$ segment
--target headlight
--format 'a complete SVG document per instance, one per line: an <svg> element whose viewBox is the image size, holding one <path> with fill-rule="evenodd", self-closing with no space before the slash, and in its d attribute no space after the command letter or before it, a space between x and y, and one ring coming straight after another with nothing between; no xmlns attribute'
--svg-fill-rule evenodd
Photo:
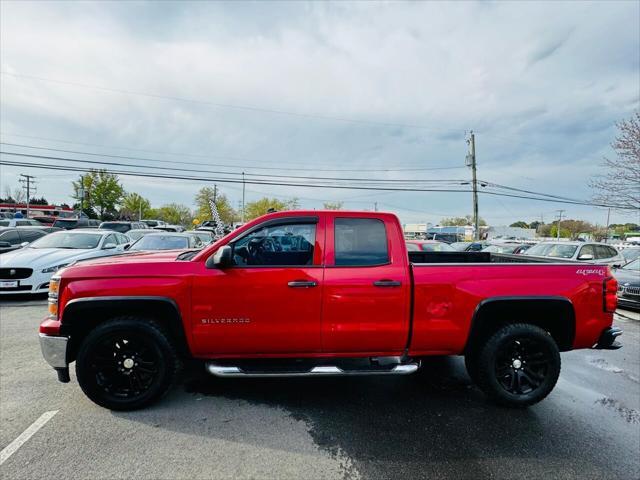
<svg viewBox="0 0 640 480"><path fill-rule="evenodd" d="M58 314L58 298L60 279L59 277L52 277L49 283L48 304L48 313L50 318L56 319Z"/></svg>
<svg viewBox="0 0 640 480"><path fill-rule="evenodd" d="M42 273L53 273L62 268L68 265L69 264L62 264L47 268L46 268L42 270Z"/></svg>

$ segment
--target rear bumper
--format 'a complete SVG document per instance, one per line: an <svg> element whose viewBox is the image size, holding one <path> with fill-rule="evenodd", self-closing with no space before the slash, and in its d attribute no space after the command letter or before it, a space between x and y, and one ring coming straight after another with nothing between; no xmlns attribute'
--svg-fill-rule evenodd
<svg viewBox="0 0 640 480"><path fill-rule="evenodd" d="M69 372L67 358L68 337L46 335L40 332L39 336L41 349L43 356L47 363L55 369L61 382L65 383L69 382Z"/></svg>
<svg viewBox="0 0 640 480"><path fill-rule="evenodd" d="M622 344L615 339L619 336L624 332L618 327L611 327L604 329L597 343L593 348L596 349L602 349L615 350L621 348Z"/></svg>

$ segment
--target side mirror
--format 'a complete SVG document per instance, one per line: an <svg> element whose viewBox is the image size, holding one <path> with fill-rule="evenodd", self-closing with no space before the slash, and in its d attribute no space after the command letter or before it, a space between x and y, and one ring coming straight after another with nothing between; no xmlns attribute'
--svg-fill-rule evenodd
<svg viewBox="0 0 640 480"><path fill-rule="evenodd" d="M578 260L582 260L584 261L589 260L593 260L594 258L595 257L591 254L583 254L578 257Z"/></svg>
<svg viewBox="0 0 640 480"><path fill-rule="evenodd" d="M232 248L227 245L221 247L211 256L207 260L206 264L207 268L225 268L233 265L233 261Z"/></svg>
<svg viewBox="0 0 640 480"><path fill-rule="evenodd" d="M614 269L618 269L622 267L622 264L613 264L612 267Z"/></svg>
<svg viewBox="0 0 640 480"><path fill-rule="evenodd" d="M27 247L25 246L29 245L30 242L23 242L19 245L22 247Z"/></svg>
<svg viewBox="0 0 640 480"><path fill-rule="evenodd" d="M101 248L104 249L114 249L118 246L114 243L107 243Z"/></svg>
<svg viewBox="0 0 640 480"><path fill-rule="evenodd" d="M123 250L128 250L131 246L133 244L129 243L126 243L125 245L124 243Z"/></svg>

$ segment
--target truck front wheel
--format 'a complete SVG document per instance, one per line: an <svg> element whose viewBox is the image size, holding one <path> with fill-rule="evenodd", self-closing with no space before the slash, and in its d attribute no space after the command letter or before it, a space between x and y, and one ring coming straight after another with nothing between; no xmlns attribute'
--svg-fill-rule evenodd
<svg viewBox="0 0 640 480"><path fill-rule="evenodd" d="M96 404L114 410L131 410L143 407L153 402L165 393L172 384L178 363L176 352L169 338L154 322L139 318L126 316L116 318L101 324L88 334L81 345L76 358L76 375L83 392Z"/></svg>
<svg viewBox="0 0 640 480"><path fill-rule="evenodd" d="M512 407L526 407L541 401L552 391L559 377L561 362L558 346L550 334L537 326L529 324L511 324L503 327L490 337L487 342L480 350L474 376L480 388L490 397L498 403Z"/></svg>

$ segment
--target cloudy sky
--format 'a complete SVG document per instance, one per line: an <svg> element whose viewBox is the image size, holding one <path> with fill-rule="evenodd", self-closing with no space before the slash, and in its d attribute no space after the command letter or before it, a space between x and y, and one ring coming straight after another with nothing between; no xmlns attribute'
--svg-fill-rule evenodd
<svg viewBox="0 0 640 480"><path fill-rule="evenodd" d="M467 131L476 131L478 178L492 183L580 199L590 199L589 178L601 171L599 164L615 134L615 123L640 109L640 3L636 1L576 2L422 2L418 3L186 2L175 3L95 2L4 2L0 3L1 118L2 151L132 165L112 169L215 178L238 178L234 173L377 179L395 187L464 189L471 172L464 166ZM441 217L471 213L470 193L376 191L248 184L247 202L265 196L298 197L302 206L318 209L324 201L344 201L346 208L394 210L404 222L438 221ZM480 215L494 224L554 217L555 209L564 208L567 216L605 223L606 209L482 194L480 198ZM173 201L192 206L195 191L207 181L121 177L126 189L147 196L155 207ZM17 186L18 172L37 176L38 192L53 202L70 202L70 181L77 173L2 165L0 170L2 191ZM1 160L90 167L96 164L4 155ZM218 182L219 187L237 207L241 197L241 184ZM309 184L317 180L289 179L288 183ZM628 221L634 218L614 214L611 221ZM126 158L101 157L87 153L115 155Z"/></svg>

